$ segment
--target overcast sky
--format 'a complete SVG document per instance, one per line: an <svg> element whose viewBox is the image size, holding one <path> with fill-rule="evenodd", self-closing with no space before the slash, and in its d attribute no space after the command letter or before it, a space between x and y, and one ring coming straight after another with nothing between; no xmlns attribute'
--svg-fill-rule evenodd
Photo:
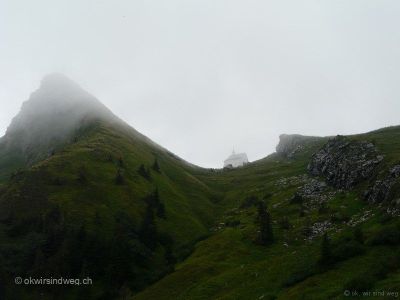
<svg viewBox="0 0 400 300"><path fill-rule="evenodd" d="M206 0L130 1L113 0L103 1L75 0L62 1L0 0L0 136L4 133L13 116L19 111L21 105L38 86L42 77L50 72L61 72L79 83L125 121L152 139L190 162L206 167L220 167L234 146L237 152L246 152L251 160L259 159L274 151L280 133L299 133L309 135L326 135L358 133L400 123L400 1L369 0L301 1Z"/></svg>

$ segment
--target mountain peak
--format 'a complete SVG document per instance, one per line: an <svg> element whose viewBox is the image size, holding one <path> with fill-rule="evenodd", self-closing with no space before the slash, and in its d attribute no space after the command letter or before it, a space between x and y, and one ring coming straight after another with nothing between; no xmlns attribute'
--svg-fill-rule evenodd
<svg viewBox="0 0 400 300"><path fill-rule="evenodd" d="M50 90L59 89L78 89L83 91L83 89L75 82L62 73L51 73L49 74L44 76L41 81L40 89Z"/></svg>
<svg viewBox="0 0 400 300"><path fill-rule="evenodd" d="M32 93L29 99L24 102L19 113L12 121L7 130L5 138L8 142L24 152L27 149L31 149L39 146L42 148L52 147L53 144L58 144L70 138L74 131L80 128L82 124L97 119L113 121L118 120L106 106L72 80L60 73L53 73L44 77L41 82L39 89Z"/></svg>

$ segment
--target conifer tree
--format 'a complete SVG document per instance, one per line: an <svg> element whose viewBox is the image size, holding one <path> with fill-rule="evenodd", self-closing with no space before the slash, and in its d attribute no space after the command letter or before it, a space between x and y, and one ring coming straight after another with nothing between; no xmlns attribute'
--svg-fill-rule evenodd
<svg viewBox="0 0 400 300"><path fill-rule="evenodd" d="M115 182L117 185L121 185L124 184L124 179L122 173L120 169L118 169L117 172L115 180Z"/></svg>
<svg viewBox="0 0 400 300"><path fill-rule="evenodd" d="M145 215L142 221L139 233L140 239L146 246L153 250L156 247L157 243L157 230L155 221L154 214L153 206L149 202L146 208L146 210Z"/></svg>
<svg viewBox="0 0 400 300"><path fill-rule="evenodd" d="M258 243L262 245L268 245L273 243L274 239L270 215L265 206L265 203L261 200L258 205L258 214L259 230Z"/></svg>
<svg viewBox="0 0 400 300"><path fill-rule="evenodd" d="M156 158L152 166L152 169L157 172L160 173L160 168L157 158Z"/></svg>
<svg viewBox="0 0 400 300"><path fill-rule="evenodd" d="M320 255L319 264L322 266L326 266L330 265L333 261L333 257L332 257L330 240L327 233L325 232L322 239L320 249Z"/></svg>
<svg viewBox="0 0 400 300"><path fill-rule="evenodd" d="M145 179L149 180L151 179L150 172L145 168L144 164L141 164L138 169L138 174L145 178Z"/></svg>
<svg viewBox="0 0 400 300"><path fill-rule="evenodd" d="M364 236L362 231L360 227L356 227L353 233L353 237L355 241L359 242L361 244L365 243L364 242Z"/></svg>

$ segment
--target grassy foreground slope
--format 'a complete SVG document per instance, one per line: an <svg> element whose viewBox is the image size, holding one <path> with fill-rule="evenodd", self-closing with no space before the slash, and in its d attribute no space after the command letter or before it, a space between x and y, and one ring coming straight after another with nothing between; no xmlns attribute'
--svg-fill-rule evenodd
<svg viewBox="0 0 400 300"><path fill-rule="evenodd" d="M13 175L9 185L1 192L1 215L3 236L0 250L6 260L2 261L3 272L14 275L39 273L45 270L50 274L58 274L86 272L98 278L99 296L103 294L107 281L107 268L114 268L113 264L120 258L126 263L130 265L115 287L125 283L132 290L139 289L168 271L170 263L165 251L171 251L173 256L177 258L187 255L194 242L206 235L215 217L215 212L212 192L204 183L189 172L192 167L171 155L168 151L148 143L135 135L127 128L119 128L99 120L81 131L75 140L61 151L25 170L20 171ZM76 243L82 228L85 236L92 237L105 249L92 249L99 252L98 261L92 261L88 264L102 263L106 272L93 269L83 270L86 261L92 259L83 255L64 260L75 251L84 251L84 249L74 249L70 244ZM150 241L143 240L140 236L149 205L149 197L157 190L164 212L159 216L156 206L153 211L157 235L149 236ZM124 253L109 256L119 235L128 252L134 251L134 257L123 258ZM69 270L72 261L78 264L77 270ZM156 160L160 171L155 171L152 167ZM139 169L142 164L146 172L142 175ZM149 263L143 263L142 256L148 259ZM90 247L90 240L84 247ZM148 234L156 234L150 230Z"/></svg>
<svg viewBox="0 0 400 300"><path fill-rule="evenodd" d="M189 258L176 266L175 271L137 295L132 299L347 299L346 291L368 292L385 291L384 299L395 296L390 292L399 292L400 256L400 224L397 213L387 214L387 205L369 204L362 199L363 191L370 182L364 182L347 191L329 187L318 197L329 200L322 205L311 205L306 208L290 200L297 189L313 180L307 173L307 166L312 156L327 140L322 139L311 143L290 160L275 154L242 168L213 174L208 180L223 187L225 191L225 214L215 225L215 230L211 237L198 243L194 252ZM391 127L366 134L351 136L350 140L371 140L385 159L376 172L378 178L391 166L400 162L400 127ZM249 196L256 196L266 202L273 221L275 241L271 246L262 246L255 243L258 229L256 208L245 204ZM332 262L326 265L320 264L322 234L325 230L329 236Z"/></svg>
<svg viewBox="0 0 400 300"><path fill-rule="evenodd" d="M177 261L187 256L196 242L207 235L218 211L215 204L219 196L193 173L206 171L187 163L145 137L113 115L104 106L74 83L58 74L44 81L40 89L25 103L21 112L15 119L0 144L0 265L0 299L111 299L140 290L169 272ZM76 278L91 277L95 285L91 287L16 286L13 281L15 276L28 277L65 277ZM12 165L13 154L19 157Z"/></svg>
<svg viewBox="0 0 400 300"><path fill-rule="evenodd" d="M329 144L328 139L296 136L291 144L291 136L283 136L290 147L280 144L279 152L241 168L230 170L209 170L190 165L165 149L157 145L117 118L95 98L61 75L49 77L24 105L20 114L14 119L0 145L0 299L287 299L343 299L345 291L395 291L399 288L400 268L400 233L399 210L400 186L398 178L390 194L391 202L370 204L365 200L365 191L372 186L376 188L375 197L381 196L378 181L385 181L389 170L400 163L400 127L392 127L349 137L344 142L370 141L362 145L377 149L383 159L370 176L349 189L339 189L325 184L326 178L312 177L306 169L315 152ZM14 285L15 276L41 278L92 278L93 286L36 286ZM259 201L265 202L272 219L274 242L266 247L257 243L260 226ZM363 152L356 158L363 160Z"/></svg>

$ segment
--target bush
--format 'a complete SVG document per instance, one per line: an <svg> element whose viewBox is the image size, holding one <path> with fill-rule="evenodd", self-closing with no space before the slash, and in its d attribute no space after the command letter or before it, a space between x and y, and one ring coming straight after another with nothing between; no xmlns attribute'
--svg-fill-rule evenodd
<svg viewBox="0 0 400 300"><path fill-rule="evenodd" d="M364 253L364 249L362 245L359 243L353 240L354 241L350 241L342 243L341 243L335 246L333 250L333 256L336 262L337 261L342 261L350 258Z"/></svg>
<svg viewBox="0 0 400 300"><path fill-rule="evenodd" d="M115 179L115 183L118 185L123 185L125 181L121 171L122 170L118 169L116 175Z"/></svg>
<svg viewBox="0 0 400 300"><path fill-rule="evenodd" d="M288 217L285 216L279 220L278 223L281 229L287 230L291 229L292 226L288 218Z"/></svg>
<svg viewBox="0 0 400 300"><path fill-rule="evenodd" d="M240 225L241 224L240 220L229 220L224 224L228 227L236 227Z"/></svg>
<svg viewBox="0 0 400 300"><path fill-rule="evenodd" d="M258 209L257 221L259 225L259 232L257 240L257 243L264 246L272 244L274 240L274 238L272 226L271 217L268 211L267 210L264 202L259 202L257 211Z"/></svg>
<svg viewBox="0 0 400 300"><path fill-rule="evenodd" d="M88 181L87 176L87 172L85 167L80 167L78 171L78 175L77 180L81 185L83 185L87 184Z"/></svg>
<svg viewBox="0 0 400 300"><path fill-rule="evenodd" d="M303 202L303 198L300 194L296 192L289 201L290 204L302 204Z"/></svg>
<svg viewBox="0 0 400 300"><path fill-rule="evenodd" d="M353 239L357 242L361 244L363 244L365 239L364 240L364 235L360 227L357 227L353 232Z"/></svg>
<svg viewBox="0 0 400 300"><path fill-rule="evenodd" d="M240 206L242 209L251 207L257 205L259 201L257 197L252 195L245 198L242 202Z"/></svg>
<svg viewBox="0 0 400 300"><path fill-rule="evenodd" d="M373 286L375 280L374 279L372 275L366 274L368 275L364 275L356 277L346 283L343 288L345 290L352 291L356 291L360 293L370 290Z"/></svg>
<svg viewBox="0 0 400 300"><path fill-rule="evenodd" d="M399 257L394 254L390 254L392 255L382 256L377 258L374 262L370 268L371 271L370 271L372 275L381 280L385 278L386 278L387 274L392 272L398 269L400 264Z"/></svg>
<svg viewBox="0 0 400 300"><path fill-rule="evenodd" d="M159 173L161 172L159 164L157 159L155 159L154 164L153 162L152 168L155 172Z"/></svg>
<svg viewBox="0 0 400 300"><path fill-rule="evenodd" d="M143 164L141 164L138 169L138 171L137 171L139 175L140 175L147 180L149 180L150 182L151 178L150 171L148 169L147 170Z"/></svg>
<svg viewBox="0 0 400 300"><path fill-rule="evenodd" d="M325 267L330 265L334 262L332 253L331 249L331 245L330 240L326 232L325 232L322 239L320 247L320 257L318 261L319 265Z"/></svg>
<svg viewBox="0 0 400 300"><path fill-rule="evenodd" d="M333 223L338 223L347 222L351 219L350 218L348 215L338 212L333 214L330 217L330 221Z"/></svg>
<svg viewBox="0 0 400 300"><path fill-rule="evenodd" d="M315 271L310 269L308 269L304 270L296 271L289 276L285 281L283 285L285 288L293 286L303 281L309 277L313 276L315 273Z"/></svg>
<svg viewBox="0 0 400 300"><path fill-rule="evenodd" d="M383 213L379 219L379 223L383 225L389 223L392 219L393 221L393 217L389 214L387 213Z"/></svg>
<svg viewBox="0 0 400 300"><path fill-rule="evenodd" d="M368 245L396 245L400 244L400 231L399 226L393 225L388 225L373 233L371 237L367 242Z"/></svg>

